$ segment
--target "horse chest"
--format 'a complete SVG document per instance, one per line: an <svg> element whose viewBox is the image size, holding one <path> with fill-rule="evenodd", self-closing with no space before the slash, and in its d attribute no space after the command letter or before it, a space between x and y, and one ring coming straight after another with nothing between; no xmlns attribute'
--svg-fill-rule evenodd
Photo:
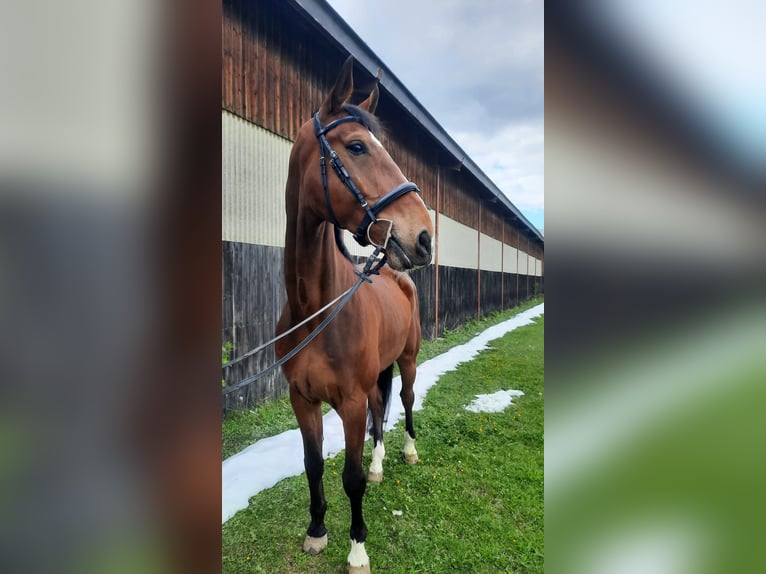
<svg viewBox="0 0 766 574"><path fill-rule="evenodd" d="M317 339L316 344L306 348L298 361L294 360L287 364L285 370L289 382L309 398L331 402L331 398L336 396L352 382L366 392L374 385L377 378L379 359L377 355L365 357L355 349L328 351Z"/></svg>

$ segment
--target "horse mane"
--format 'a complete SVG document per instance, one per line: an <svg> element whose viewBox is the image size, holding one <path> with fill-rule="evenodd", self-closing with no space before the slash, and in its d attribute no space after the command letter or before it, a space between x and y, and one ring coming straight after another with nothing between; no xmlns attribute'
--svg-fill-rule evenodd
<svg viewBox="0 0 766 574"><path fill-rule="evenodd" d="M353 116L372 133L378 138L386 135L387 131L377 116L353 104L345 104L342 109L352 116ZM316 109L312 111L312 116L320 110Z"/></svg>
<svg viewBox="0 0 766 574"><path fill-rule="evenodd" d="M379 119L373 114L355 105L350 104L346 104L342 107L348 114L357 118L359 122L367 128L374 135L379 138L385 134L385 131Z"/></svg>

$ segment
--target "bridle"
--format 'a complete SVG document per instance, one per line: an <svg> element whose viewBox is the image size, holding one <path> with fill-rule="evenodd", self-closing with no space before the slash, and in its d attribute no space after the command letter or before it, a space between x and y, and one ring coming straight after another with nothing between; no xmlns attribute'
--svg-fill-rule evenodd
<svg viewBox="0 0 766 574"><path fill-rule="evenodd" d="M386 219L378 218L378 214L386 207L401 197L412 191L420 193L419 189L415 183L407 181L394 188L377 201L374 205L370 206L356 185L335 151L332 148L326 136L329 131L344 123L353 122L359 123L370 130L368 123L351 108L344 106L344 110L351 115L334 120L326 126L321 125L318 111L313 117L315 133L320 145L320 162L323 188L330 222L335 226L335 231L336 242L343 253L349 257L341 239L341 227L336 218L331 205L327 180L326 155L330 158L330 164L340 180L349 190L366 213L361 223L353 235L354 239L362 246L373 245L385 251L391 236L393 221ZM370 236L370 232L373 225L381 222L388 224L384 242L380 244L375 243Z"/></svg>

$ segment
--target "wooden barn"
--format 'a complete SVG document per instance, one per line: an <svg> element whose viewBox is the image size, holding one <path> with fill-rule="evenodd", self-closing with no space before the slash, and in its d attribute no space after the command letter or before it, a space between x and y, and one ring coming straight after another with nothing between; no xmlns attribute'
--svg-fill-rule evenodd
<svg viewBox="0 0 766 574"><path fill-rule="evenodd" d="M272 337L285 299L282 274L285 223L284 192L291 146L299 128L317 110L348 54L356 58L355 85L368 88L378 68L383 70L380 101L376 113L388 130L382 142L407 178L417 184L433 218L435 231L433 264L410 274L418 286L424 338L433 338L472 319L513 306L543 290L544 237L539 233L366 45L324 0L223 0L222 144L223 342L232 342L231 356L238 356ZM224 397L225 410L241 408L284 393L287 387L279 370L267 377ZM226 371L226 384L233 384L275 362L274 351L270 349ZM347 236L347 245L355 256L367 253Z"/></svg>

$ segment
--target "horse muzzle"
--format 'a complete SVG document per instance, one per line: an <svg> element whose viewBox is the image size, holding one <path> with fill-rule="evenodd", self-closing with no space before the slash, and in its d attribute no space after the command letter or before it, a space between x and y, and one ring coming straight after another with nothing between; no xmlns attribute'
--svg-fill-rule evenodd
<svg viewBox="0 0 766 574"><path fill-rule="evenodd" d="M389 265L394 269L401 271L419 268L429 264L432 257L432 239L429 231L423 230L416 237L414 241L409 242L405 241L394 232L391 236L386 251Z"/></svg>

